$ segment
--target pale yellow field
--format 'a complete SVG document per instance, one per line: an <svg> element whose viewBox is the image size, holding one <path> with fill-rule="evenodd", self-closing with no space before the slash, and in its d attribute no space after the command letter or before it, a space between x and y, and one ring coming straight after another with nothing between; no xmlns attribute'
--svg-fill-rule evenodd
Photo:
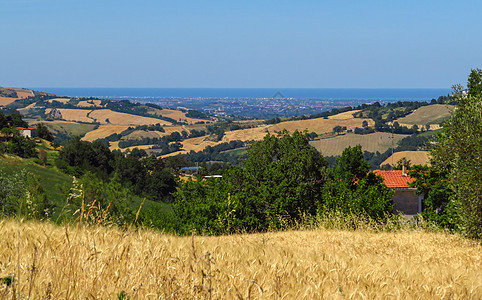
<svg viewBox="0 0 482 300"><path fill-rule="evenodd" d="M68 121L83 122L91 123L95 121L94 119L88 116L91 111L92 113L92 110L80 109L57 109L61 114L63 119ZM48 108L50 109L46 109L46 113L49 113L52 109Z"/></svg>
<svg viewBox="0 0 482 300"><path fill-rule="evenodd" d="M437 130L443 127L438 124L431 124L429 128L429 130ZM408 128L412 128L412 127L414 124L403 123L399 123L400 126L406 126ZM419 132L422 131L422 127L425 131L425 124L416 124L417 125L419 129L418 130Z"/></svg>
<svg viewBox="0 0 482 300"><path fill-rule="evenodd" d="M354 114L360 111L361 110L354 110L350 111L341 113L331 116L328 117L328 119L339 120L343 120L352 119L354 118L353 115Z"/></svg>
<svg viewBox="0 0 482 300"><path fill-rule="evenodd" d="M327 119L319 118L317 119L304 120L283 122L278 124L270 125L269 131L280 131L286 129L291 132L293 132L296 130L302 131L306 129L310 132L316 132L317 134L321 134L331 132L335 126L346 126L347 128L354 127L362 127L363 120L367 120L368 126L373 126L374 124L373 120L369 119L354 118L342 119Z"/></svg>
<svg viewBox="0 0 482 300"><path fill-rule="evenodd" d="M113 111L109 109L98 109L92 111L90 115L94 120L103 124L128 125L146 125L155 124L168 125L172 123L165 121L159 119L153 118L144 117L130 114L118 112Z"/></svg>
<svg viewBox="0 0 482 300"><path fill-rule="evenodd" d="M165 109L160 110L156 109L153 109L149 112L156 115L159 115L171 118L177 121L188 122L186 123L193 124L197 122L205 122L209 123L212 121L207 120L194 118L186 117L186 113L179 110Z"/></svg>
<svg viewBox="0 0 482 300"><path fill-rule="evenodd" d="M409 128L416 123L419 127L435 120L439 120L449 116L451 111L454 106L450 105L435 104L421 107L405 117L395 120L401 124L410 124Z"/></svg>
<svg viewBox="0 0 482 300"><path fill-rule="evenodd" d="M52 99L46 100L51 103L54 101L57 101L65 104L66 103L70 101L72 99L68 98L56 98Z"/></svg>
<svg viewBox="0 0 482 300"><path fill-rule="evenodd" d="M2 97L0 97L0 104L1 106L5 106L11 103L12 103L17 100L21 98Z"/></svg>
<svg viewBox="0 0 482 300"><path fill-rule="evenodd" d="M362 146L362 151L374 152L379 151L381 154L391 147L392 143L392 134L390 133L378 132L366 135L350 134L346 134L328 138L312 141L309 143L325 156L334 156L341 155L344 149L350 146L352 147L358 145L358 144ZM393 143L397 146L397 142L409 135L394 134Z"/></svg>
<svg viewBox="0 0 482 300"><path fill-rule="evenodd" d="M102 101L100 100L87 100L83 101L79 101L77 105L79 107L98 107L100 106Z"/></svg>
<svg viewBox="0 0 482 300"><path fill-rule="evenodd" d="M482 299L482 250L480 244L453 235L415 231L392 233L376 233L368 231L310 230L213 237L177 237L152 231L129 229L124 231L102 227L60 227L47 223L28 222L24 224L3 220L0 224L0 264L0 277L15 276L15 285L8 287L0 282L0 295L3 299L117 299L117 295L123 290L130 299L377 299ZM18 294L15 298L13 287Z"/></svg>
<svg viewBox="0 0 482 300"><path fill-rule="evenodd" d="M395 152L393 155L393 163L396 165L399 160L403 158L405 158L411 161L411 165L415 165L419 164L422 165L426 164L430 164L429 162L430 156L428 151L403 151L399 152ZM385 161L380 164L383 165L387 164L392 165L392 156L388 157Z"/></svg>
<svg viewBox="0 0 482 300"><path fill-rule="evenodd" d="M16 90L17 94L20 99L23 99L29 97L34 96L34 93L32 91L28 90L27 90L20 89Z"/></svg>
<svg viewBox="0 0 482 300"><path fill-rule="evenodd" d="M0 106L5 106L17 100L26 98L34 95L33 91L17 88L0 88L0 89L5 90L12 90L16 92L18 97L14 98L8 97L0 97Z"/></svg>
<svg viewBox="0 0 482 300"><path fill-rule="evenodd" d="M101 125L96 129L87 133L82 139L82 140L89 141L91 142L95 140L104 138L115 133L121 134L120 133L125 130L130 126L123 125L119 125L107 124L105 125Z"/></svg>

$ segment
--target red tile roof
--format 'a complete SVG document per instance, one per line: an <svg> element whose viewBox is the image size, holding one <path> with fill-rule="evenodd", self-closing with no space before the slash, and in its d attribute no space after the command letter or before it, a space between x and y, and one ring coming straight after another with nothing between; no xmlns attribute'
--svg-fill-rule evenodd
<svg viewBox="0 0 482 300"><path fill-rule="evenodd" d="M385 171L379 170L374 170L376 171L372 171L377 175L380 175L383 179L386 186L390 188L405 188L409 187L408 183L415 181L415 178L413 178L407 175L407 176L402 175L402 170Z"/></svg>

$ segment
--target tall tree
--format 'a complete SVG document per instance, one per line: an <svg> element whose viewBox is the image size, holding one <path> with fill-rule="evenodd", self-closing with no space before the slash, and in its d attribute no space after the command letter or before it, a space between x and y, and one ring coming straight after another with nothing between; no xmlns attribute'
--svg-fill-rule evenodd
<svg viewBox="0 0 482 300"><path fill-rule="evenodd" d="M431 150L433 168L436 172L447 175L446 179L453 193L451 200L459 218L457 222L461 231L468 236L476 238L482 238L482 83L480 79L481 71L477 69L471 72L468 82L468 95L462 95L462 86L455 86L455 96L458 100L456 107L451 113L451 118L444 123L444 130L439 136L439 143Z"/></svg>

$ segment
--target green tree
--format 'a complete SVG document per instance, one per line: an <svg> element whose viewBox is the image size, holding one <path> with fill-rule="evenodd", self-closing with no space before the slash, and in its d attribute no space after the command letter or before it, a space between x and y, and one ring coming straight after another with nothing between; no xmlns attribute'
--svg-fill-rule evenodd
<svg viewBox="0 0 482 300"><path fill-rule="evenodd" d="M218 178L208 180L205 184L197 182L184 184L176 195L176 211L181 223L186 224L185 232L191 229L213 233L231 232L240 230L255 231L265 230L271 227L282 228L291 222L300 221L304 215L315 215L321 198L321 189L325 181L326 163L323 157L313 148L309 146L309 140L306 134L296 131L291 136L286 130L276 136L268 134L263 140L250 146L247 151L247 158L244 162L242 167L235 167L225 173L222 179Z"/></svg>
<svg viewBox="0 0 482 300"><path fill-rule="evenodd" d="M38 178L28 171L24 170L7 174L4 171L0 170L0 215L23 217L37 219L47 216L50 206L48 205L47 198L39 182Z"/></svg>
<svg viewBox="0 0 482 300"><path fill-rule="evenodd" d="M482 94L482 70L478 68L474 69L472 69L470 74L469 74L467 86L468 88L468 94L471 96L476 96L474 97L481 96Z"/></svg>
<svg viewBox="0 0 482 300"><path fill-rule="evenodd" d="M36 129L36 136L37 136L48 141L53 141L54 138L52 134L47 127L42 123L38 123Z"/></svg>
<svg viewBox="0 0 482 300"><path fill-rule="evenodd" d="M463 96L461 86L455 86L455 96L458 100L456 107L451 113L451 118L444 123L444 130L439 136L438 144L431 151L433 169L438 173L447 175L446 181L453 192L450 198L459 219L457 223L461 231L469 237L482 238L482 92L482 84L480 80L481 71L477 69L471 72L468 82L469 91L467 96Z"/></svg>
<svg viewBox="0 0 482 300"><path fill-rule="evenodd" d="M392 196L393 192L384 185L382 179L370 171L369 164L363 159L363 155L360 144L354 147L349 147L344 150L342 155L336 161L336 165L329 171L329 179L323 188L323 201L319 207L319 212L322 214L327 211L337 211L346 214L352 214L368 216L374 219L382 219L388 214L392 213L393 209Z"/></svg>

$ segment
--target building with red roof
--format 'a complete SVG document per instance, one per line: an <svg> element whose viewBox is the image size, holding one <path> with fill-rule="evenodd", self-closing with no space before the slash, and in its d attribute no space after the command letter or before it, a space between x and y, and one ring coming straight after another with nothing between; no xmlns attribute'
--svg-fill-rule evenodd
<svg viewBox="0 0 482 300"><path fill-rule="evenodd" d="M28 128L20 127L16 127L17 130L19 130L20 134L26 138L30 138L34 136L35 134L35 128Z"/></svg>
<svg viewBox="0 0 482 300"><path fill-rule="evenodd" d="M377 175L381 176L386 186L394 190L394 194L392 198L394 205L394 213L402 213L406 215L414 215L422 212L422 205L423 195L416 195L416 188L410 187L408 184L415 181L415 179L409 176L405 168L402 170L394 170L388 171L376 170L373 172Z"/></svg>

